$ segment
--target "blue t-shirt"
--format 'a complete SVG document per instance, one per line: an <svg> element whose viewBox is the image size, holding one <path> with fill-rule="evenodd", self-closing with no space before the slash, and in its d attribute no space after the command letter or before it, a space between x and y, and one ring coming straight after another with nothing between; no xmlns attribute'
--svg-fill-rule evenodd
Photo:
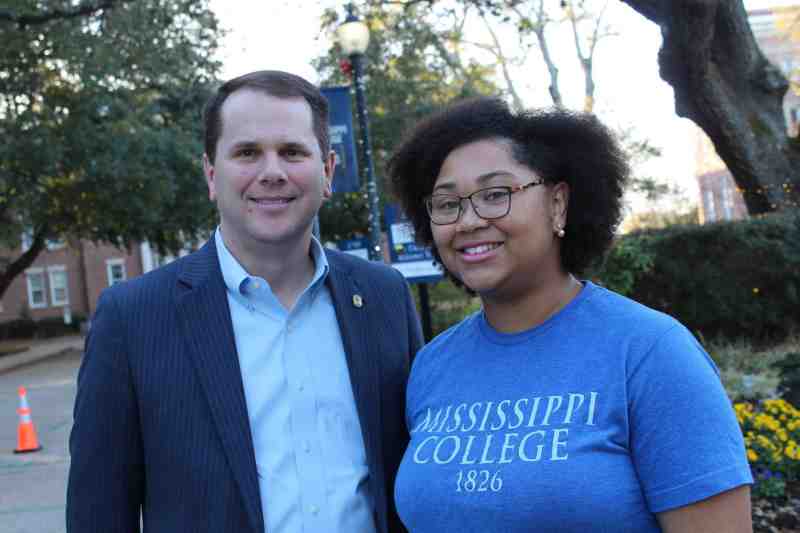
<svg viewBox="0 0 800 533"><path fill-rule="evenodd" d="M536 328L516 334L501 334L490 327L481 311L440 335L416 356L408 385L406 416L412 438L396 478L395 497L400 517L412 533L557 531L561 533L595 531L647 533L660 531L654 513L676 508L752 482L741 432L712 360L686 329L672 318L586 281L582 292L561 311Z"/></svg>

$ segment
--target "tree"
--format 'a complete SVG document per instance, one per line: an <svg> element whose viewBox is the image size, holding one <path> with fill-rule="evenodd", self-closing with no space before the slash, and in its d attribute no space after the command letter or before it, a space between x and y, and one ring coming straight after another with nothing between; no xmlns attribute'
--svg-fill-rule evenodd
<svg viewBox="0 0 800 533"><path fill-rule="evenodd" d="M0 262L0 297L14 278L32 264L50 238L87 239L125 246L146 239L161 252L173 252L214 222L213 207L206 199L200 165L200 111L219 67L212 57L221 31L205 0L105 0L92 2L13 0L0 10L0 130L0 243L4 260ZM20 236L31 231L31 246L18 255Z"/></svg>
<svg viewBox="0 0 800 533"><path fill-rule="evenodd" d="M800 206L800 140L787 132L782 106L789 84L780 71L768 62L755 41L742 0L621 0L661 27L663 42L658 59L662 78L674 88L677 114L693 121L708 135L741 191L750 214L758 214Z"/></svg>
<svg viewBox="0 0 800 533"><path fill-rule="evenodd" d="M583 75L583 100L579 108L586 112L594 112L596 84L594 78L595 57L602 40L618 34L605 18L609 0L463 0L449 9L450 13L459 12L457 30L449 32L450 48L463 55L468 46L488 53L495 62L486 64L493 71L499 71L505 91L516 110L527 109L517 85L520 80L519 71L512 72L511 67L526 65L531 57L530 51L536 47L549 77L548 90L552 104L558 107L569 107L562 95L560 73L564 67L558 63L564 58L556 58L551 52L553 39L558 37L558 31L566 32L573 56ZM661 151L647 140L639 138L632 127L619 127L616 132L635 169L647 161L661 156ZM632 178L627 191L653 201L678 193L662 179L636 174ZM489 35L489 42L468 39L462 29L467 18L474 14L479 18ZM431 2L424 9L407 1L404 5L407 11L413 5L413 12L406 12L407 18L428 20L444 4ZM515 35L518 44L511 53L502 45L500 36ZM380 4L387 4L379 0L372 0Z"/></svg>
<svg viewBox="0 0 800 533"><path fill-rule="evenodd" d="M550 78L549 91L554 105L560 107L564 106L559 83L559 69L555 60L550 52L551 47L548 41L548 26L557 26L568 22L572 37L574 52L584 76L584 96L583 111L590 112L594 111L595 85L593 70L596 47L602 39L612 34L605 22L604 16L609 0L596 3L579 0L562 0L558 3L544 0L505 0L490 10L496 17L504 22L514 22L521 44L531 34L535 37ZM498 39L494 38L495 44L499 47ZM493 37L497 33L490 30Z"/></svg>

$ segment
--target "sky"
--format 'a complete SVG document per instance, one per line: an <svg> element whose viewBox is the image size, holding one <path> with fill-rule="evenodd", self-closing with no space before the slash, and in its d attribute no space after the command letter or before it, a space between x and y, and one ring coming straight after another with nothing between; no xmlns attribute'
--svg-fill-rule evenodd
<svg viewBox="0 0 800 533"><path fill-rule="evenodd" d="M645 138L662 150L662 157L651 161L639 169L640 173L660 178L682 189L687 202L696 202L697 186L694 176L696 130L692 123L675 115L672 88L660 78L656 59L661 40L659 28L620 1L611 0L606 17L619 36L602 40L595 55L596 111L599 117L612 127L633 128L637 137ZM317 83L320 79L311 65L312 59L324 53L331 45L328 37L320 34L320 16L325 9L333 7L343 11L344 0L211 0L211 5L227 32L218 56L222 63L222 78L227 79L255 70L276 69L292 72ZM551 47L560 66L560 84L568 107L580 107L583 88L580 70L575 60L571 42L556 42ZM532 61L514 75L526 105L533 107L550 105L546 90L547 73L540 61ZM745 0L745 8L750 9L799 4L800 0ZM479 28L474 28L475 40L487 40Z"/></svg>

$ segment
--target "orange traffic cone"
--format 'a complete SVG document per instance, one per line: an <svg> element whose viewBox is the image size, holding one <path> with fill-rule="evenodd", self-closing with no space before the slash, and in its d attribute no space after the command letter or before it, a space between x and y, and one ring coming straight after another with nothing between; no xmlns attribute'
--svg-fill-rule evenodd
<svg viewBox="0 0 800 533"><path fill-rule="evenodd" d="M26 453L39 451L43 448L39 445L35 428L31 418L31 411L27 401L26 390L23 386L18 389L20 405L18 412L20 419L18 430L18 445L13 453Z"/></svg>

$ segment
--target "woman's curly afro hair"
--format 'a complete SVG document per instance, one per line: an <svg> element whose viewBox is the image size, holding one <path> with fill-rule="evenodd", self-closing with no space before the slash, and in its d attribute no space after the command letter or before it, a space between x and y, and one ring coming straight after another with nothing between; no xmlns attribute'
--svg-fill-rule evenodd
<svg viewBox="0 0 800 533"><path fill-rule="evenodd" d="M482 97L458 102L418 123L406 136L389 160L388 171L394 192L414 227L418 241L432 247L435 257L441 260L434 243L424 200L432 191L443 162L454 149L473 142L490 139L511 140L513 159L532 170L549 185L564 182L569 185L569 199L565 232L561 247L561 263L565 272L580 274L597 258L601 257L610 246L622 214L622 195L629 173L627 160L614 135L594 115L558 109L513 112L503 100L493 97Z"/></svg>

